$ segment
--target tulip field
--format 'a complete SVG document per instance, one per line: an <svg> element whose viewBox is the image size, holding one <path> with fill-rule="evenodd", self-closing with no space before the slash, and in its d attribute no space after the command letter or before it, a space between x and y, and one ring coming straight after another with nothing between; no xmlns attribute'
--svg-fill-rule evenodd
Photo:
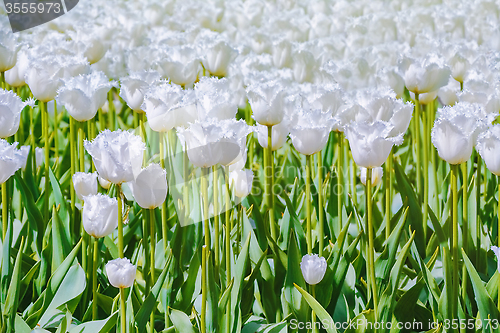
<svg viewBox="0 0 500 333"><path fill-rule="evenodd" d="M0 332L104 333L109 332L188 333L381 332L500 332L500 51L500 2L488 0L300 1L291 0L203 1L82 0L52 21L16 33L8 18L17 8L8 1L0 9L0 184L1 191L0 302Z"/></svg>

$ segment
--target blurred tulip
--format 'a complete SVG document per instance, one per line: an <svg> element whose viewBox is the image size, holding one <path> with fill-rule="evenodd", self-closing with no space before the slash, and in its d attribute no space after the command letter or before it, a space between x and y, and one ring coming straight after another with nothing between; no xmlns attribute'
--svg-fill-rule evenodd
<svg viewBox="0 0 500 333"><path fill-rule="evenodd" d="M229 86L229 81L225 78L221 79L204 77L197 83L196 82L195 90L197 102L198 120L203 120L207 118L215 118L221 120L234 118L238 110L238 108L233 99L232 92Z"/></svg>
<svg viewBox="0 0 500 333"><path fill-rule="evenodd" d="M135 200L139 206L145 209L153 209L160 206L165 201L167 194L167 188L166 171L158 164L150 164L139 173L134 181L127 183L130 187Z"/></svg>
<svg viewBox="0 0 500 333"><path fill-rule="evenodd" d="M117 288L127 288L132 286L135 280L136 272L136 266L132 264L129 259L125 258L118 258L108 262L105 267L107 276L109 281L111 285Z"/></svg>
<svg viewBox="0 0 500 333"><path fill-rule="evenodd" d="M165 56L158 62L159 70L163 76L167 78L172 82L178 85L189 87L191 87L197 79L201 68L201 64L195 48L187 45L182 45L180 46L172 47L168 48Z"/></svg>
<svg viewBox="0 0 500 333"><path fill-rule="evenodd" d="M237 170L230 172L230 183L233 188L234 193L238 198L243 198L250 194L252 190L252 186L254 175L252 170Z"/></svg>
<svg viewBox="0 0 500 333"><path fill-rule="evenodd" d="M236 51L232 48L224 41L215 41L207 43L201 47L204 56L202 59L203 66L207 69L209 73L215 76L226 76L229 66L236 55Z"/></svg>
<svg viewBox="0 0 500 333"><path fill-rule="evenodd" d="M19 49L21 45L17 43L15 35L10 32L4 31L0 33L0 72L4 72L14 67L16 63L17 55Z"/></svg>
<svg viewBox="0 0 500 333"><path fill-rule="evenodd" d="M97 181L97 177L98 177L96 172L92 173L76 172L72 177L73 184L74 186L75 192L79 199L82 200L89 195L96 195L98 191Z"/></svg>
<svg viewBox="0 0 500 333"><path fill-rule="evenodd" d="M290 132L289 124L285 121L283 121L276 125L272 126L272 150L274 151L282 147L286 141L287 138ZM257 138L259 143L262 148L268 148L268 130L267 126L257 124L256 128Z"/></svg>
<svg viewBox="0 0 500 333"><path fill-rule="evenodd" d="M29 64L27 52L23 49L18 52L17 59L15 66L5 72L5 80L10 86L15 87L20 87L26 84L25 80L25 76L27 71L29 67Z"/></svg>
<svg viewBox="0 0 500 333"><path fill-rule="evenodd" d="M383 168L381 167L372 168L371 181L372 186L376 186L381 183L383 175ZM363 185L367 186L366 185L367 168L361 167L360 179Z"/></svg>
<svg viewBox="0 0 500 333"><path fill-rule="evenodd" d="M118 227L118 204L116 198L111 198L106 195L100 194L93 194L84 197L84 202L82 214L82 221L85 231L90 235L96 238L104 237L112 233Z"/></svg>
<svg viewBox="0 0 500 333"><path fill-rule="evenodd" d="M315 285L321 282L325 274L327 267L327 263L325 257L320 257L316 254L311 255L307 254L304 255L300 264L301 269L304 279L307 283L311 285Z"/></svg>
<svg viewBox="0 0 500 333"><path fill-rule="evenodd" d="M107 129L102 132L91 142L87 141L84 144L85 148L92 158L97 171L100 176L114 184L120 184L124 182L128 182L134 180L141 170L143 159L143 154L145 146L140 137L125 131L119 130L112 132Z"/></svg>
<svg viewBox="0 0 500 333"><path fill-rule="evenodd" d="M95 116L99 108L103 106L106 101L108 92L111 88L113 83L109 81L103 72L94 72L91 74L78 76L64 81L64 85L58 90L57 101L65 107L70 115L76 120L81 122L90 120Z"/></svg>

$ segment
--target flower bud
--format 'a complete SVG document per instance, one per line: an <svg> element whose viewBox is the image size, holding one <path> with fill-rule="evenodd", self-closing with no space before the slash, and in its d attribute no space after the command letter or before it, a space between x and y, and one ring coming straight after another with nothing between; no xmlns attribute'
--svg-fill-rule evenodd
<svg viewBox="0 0 500 333"><path fill-rule="evenodd" d="M92 195L96 195L98 190L97 183L97 172L92 173L76 172L72 177L75 193L81 201L85 196Z"/></svg>
<svg viewBox="0 0 500 333"><path fill-rule="evenodd" d="M125 258L118 258L108 262L105 267L106 271L110 284L117 288L127 288L132 286L135 280L136 272L136 266L132 264L129 259Z"/></svg>
<svg viewBox="0 0 500 333"><path fill-rule="evenodd" d="M118 227L118 204L116 199L102 194L95 195L91 195L84 197L84 202L82 216L83 227L88 234L96 238L104 237L112 233Z"/></svg>
<svg viewBox="0 0 500 333"><path fill-rule="evenodd" d="M160 206L165 201L167 194L167 183L165 170L158 164L150 164L140 172L135 180L129 183L132 193L139 206L145 209L153 209Z"/></svg>
<svg viewBox="0 0 500 333"><path fill-rule="evenodd" d="M252 170L235 170L230 173L230 183L233 188L234 193L237 197L242 198L247 196L251 192L254 175Z"/></svg>
<svg viewBox="0 0 500 333"><path fill-rule="evenodd" d="M316 254L312 255L306 254L302 259L300 265L303 276L305 280L308 284L313 285L320 283L324 276L327 268L327 263L325 257L320 257Z"/></svg>

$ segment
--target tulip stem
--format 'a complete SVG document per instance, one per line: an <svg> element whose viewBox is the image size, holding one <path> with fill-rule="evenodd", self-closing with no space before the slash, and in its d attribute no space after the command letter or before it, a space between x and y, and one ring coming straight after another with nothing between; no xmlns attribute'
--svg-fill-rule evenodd
<svg viewBox="0 0 500 333"><path fill-rule="evenodd" d="M312 254L312 245L311 222L311 206L310 189L311 155L306 155L306 169L305 184L306 188L305 189L306 211L307 231L306 229L307 235L306 233L307 241L307 248L308 254Z"/></svg>
<svg viewBox="0 0 500 333"><path fill-rule="evenodd" d="M187 143L183 152L183 180L185 184L188 184L189 172L188 167L189 163L187 151ZM189 199L188 186L183 186L183 200L186 223L189 216Z"/></svg>
<svg viewBox="0 0 500 333"><path fill-rule="evenodd" d="M201 324L201 333L206 333L206 314L207 292L207 252L208 248L205 244L202 248L202 298L201 319L200 318Z"/></svg>
<svg viewBox="0 0 500 333"><path fill-rule="evenodd" d="M225 204L226 202L225 216L226 236L225 240L226 262L226 286L229 285L231 278L231 238L232 224L230 220L231 203L230 198L229 172L229 166L225 166L225 189L226 187L225 196ZM230 323L229 319L229 315L231 311L231 302L229 298L228 300L227 311L228 315L227 320L227 324Z"/></svg>
<svg viewBox="0 0 500 333"><path fill-rule="evenodd" d="M8 226L8 215L7 194L7 181L5 181L5 182L1 184L2 198L2 232L3 236L2 240L5 240Z"/></svg>
<svg viewBox="0 0 500 333"><path fill-rule="evenodd" d="M277 239L276 235L276 231L274 223L274 217L273 194L273 171L272 173L274 162L273 158L272 145L272 126L267 126L268 130L267 160L268 166L266 167L267 193L267 200L269 212L269 219L270 231L272 239L276 241Z"/></svg>
<svg viewBox="0 0 500 333"><path fill-rule="evenodd" d="M71 160L70 169L71 175L74 175L76 171L76 153L75 130L75 120L70 116L69 118L70 122L69 127L70 125L70 138L69 136L70 144L70 162ZM70 179L71 187L70 185L71 207L71 212L72 222L75 218L75 208L76 196L73 181L71 176ZM34 150L34 142L33 144L33 148ZM33 155L35 153L33 150Z"/></svg>
<svg viewBox="0 0 500 333"><path fill-rule="evenodd" d="M366 174L366 188L365 186L366 194L366 227L368 234L368 262L367 273L369 274L369 278L372 290L372 296L375 314L375 318L378 318L378 297L376 281L375 276L375 271L374 258L375 254L374 243L374 234L372 216L372 169L367 167Z"/></svg>
<svg viewBox="0 0 500 333"><path fill-rule="evenodd" d="M57 103L55 99L54 100L54 134L55 158L56 163L60 162L59 161L59 150L58 133L58 129L59 125L57 109ZM60 167L57 169L60 170Z"/></svg>
<svg viewBox="0 0 500 333"><path fill-rule="evenodd" d="M121 184L117 184L119 185L116 185L117 192L118 212L118 246L119 256L120 258L124 258L124 254L123 233L123 223L122 202L122 197Z"/></svg>
<svg viewBox="0 0 500 333"><path fill-rule="evenodd" d="M452 246L453 270L452 289L453 300L452 305L452 314L453 318L458 318L458 294L459 276L458 272L459 268L458 249L458 233L459 235L458 227L459 229L458 220L458 194L457 185L458 169L458 165L451 165L451 177L452 199L452 227L453 231Z"/></svg>
<svg viewBox="0 0 500 333"><path fill-rule="evenodd" d="M392 177L392 165L393 153L392 148L389 156L385 164L385 172L384 176L385 180L385 192L386 190L385 198L386 202L385 203L385 223L386 221L385 236L386 240L389 239L392 230L391 227L391 220L392 216L391 215L392 189L391 185Z"/></svg>
<svg viewBox="0 0 500 333"><path fill-rule="evenodd" d="M49 150L50 152L49 138L48 119L47 106L46 102L41 102L40 106L42 114L42 129L44 138L45 158L44 164L45 174L45 179L44 202L44 208L45 220L48 224L49 214L49 188L50 183L49 176Z"/></svg>
<svg viewBox="0 0 500 333"><path fill-rule="evenodd" d="M201 187L202 194L203 200L203 217L204 223L205 241L205 245L209 250L210 246L210 233L209 218L208 214L209 214L208 191L208 175L209 169L207 168L202 168Z"/></svg>
<svg viewBox="0 0 500 333"><path fill-rule="evenodd" d="M318 239L319 245L319 256L321 257L323 252L324 242L324 228L323 205L323 167L322 154L321 150L318 154L318 190L319 222L318 220L319 226L318 231L319 235Z"/></svg>
<svg viewBox="0 0 500 333"><path fill-rule="evenodd" d="M219 257L219 245L220 247L219 241L220 236L219 213L219 204L218 199L219 195L218 190L218 170L217 172L218 165L212 166L213 174L213 198L214 220L214 259L215 263L214 268L214 274L217 280L219 277L219 266L220 262Z"/></svg>
<svg viewBox="0 0 500 333"><path fill-rule="evenodd" d="M156 234L155 226L156 222L155 215L155 209L149 209L150 219L150 268L151 282L151 286L154 286L155 282L155 256L156 238L155 234ZM150 333L154 332L155 315L154 307L150 316Z"/></svg>
<svg viewBox="0 0 500 333"><path fill-rule="evenodd" d="M108 93L108 113L109 127L111 131L114 131L115 129L115 125L114 104L113 100L114 100L113 92L113 88L112 87Z"/></svg>
<svg viewBox="0 0 500 333"><path fill-rule="evenodd" d="M119 288L120 290L120 304L121 304L120 308L121 312L120 316L121 326L121 333L125 333L127 332L126 327L126 306L125 293L124 288Z"/></svg>
<svg viewBox="0 0 500 333"><path fill-rule="evenodd" d="M344 194L343 187L343 176L342 172L343 168L343 141L342 132L337 132L337 137L338 141L337 148L337 187L335 192L337 196L338 220L339 230L343 230L342 211L342 198Z"/></svg>
<svg viewBox="0 0 500 333"><path fill-rule="evenodd" d="M315 310L311 310L311 317L312 327L312 332L315 333L317 332L316 323L316 315L314 311ZM316 299L315 290L315 285L311 285L311 293L314 299Z"/></svg>
<svg viewBox="0 0 500 333"><path fill-rule="evenodd" d="M468 179L467 162L461 164L461 169L463 180L463 186L462 205L463 203L462 212L463 216L462 219L462 245L463 249L467 255L469 255L468 248L468 237L469 233L468 218ZM462 270L463 270L462 279L462 287L463 305L465 306L467 298L467 287L468 281L466 267L467 266L463 265Z"/></svg>
<svg viewBox="0 0 500 333"><path fill-rule="evenodd" d="M94 238L93 261L93 292L92 313L92 319L93 321L97 320L97 310L98 312L97 299L98 287L97 278L98 256L99 247L98 244L99 241L98 238Z"/></svg>
<svg viewBox="0 0 500 333"><path fill-rule="evenodd" d="M421 188L421 172L420 149L420 111L419 94L415 92L415 111L414 122L414 126L415 138L414 136L416 159L416 174L417 182L416 180L417 188L417 192L420 198Z"/></svg>
<svg viewBox="0 0 500 333"><path fill-rule="evenodd" d="M164 248L164 255L166 255L167 251L167 239L168 235L167 230L167 199L164 199L166 200L162 203L161 210L162 235L162 236ZM165 169L165 151L164 153L165 145L165 133L163 132L159 132L159 148L160 160L160 164L163 169Z"/></svg>
<svg viewBox="0 0 500 333"><path fill-rule="evenodd" d="M479 212L481 207L480 205L481 201L481 176L482 160L481 155L477 152L477 157L476 178L475 180L476 194L476 248L477 246L476 253L476 265L481 268L481 257L480 252L482 237L482 232L481 221Z"/></svg>
<svg viewBox="0 0 500 333"><path fill-rule="evenodd" d="M30 122L31 142L32 166L32 170L35 174L37 170L36 159L36 142L34 126L35 126L35 121L34 108L31 106L29 106L30 116ZM74 174L74 173L75 172L71 173ZM31 96L31 91L30 94ZM73 192L74 194L74 189Z"/></svg>
<svg viewBox="0 0 500 333"><path fill-rule="evenodd" d="M78 132L79 130L79 138L78 136L79 144L79 152L80 172L85 172L85 162L84 147L84 143L85 135L84 130L85 122L81 122L80 125Z"/></svg>
<svg viewBox="0 0 500 333"><path fill-rule="evenodd" d="M423 134L423 177L424 181L423 188L424 186L423 203L423 214L422 219L424 240L427 241L427 232L428 228L427 224L428 218L429 192L429 179L428 174L429 152L429 141L430 133L428 133L428 124L427 117L429 117L430 107L431 106L427 106L425 112L422 112Z"/></svg>

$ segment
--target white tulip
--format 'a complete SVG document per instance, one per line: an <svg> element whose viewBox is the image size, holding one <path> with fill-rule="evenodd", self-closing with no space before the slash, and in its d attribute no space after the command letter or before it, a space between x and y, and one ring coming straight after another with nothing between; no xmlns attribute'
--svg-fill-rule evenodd
<svg viewBox="0 0 500 333"><path fill-rule="evenodd" d="M18 95L11 91L0 89L0 138L5 138L9 137L13 135L18 131L20 123L21 111L28 105L34 106L34 100L28 100L27 102L23 102L18 96Z"/></svg>
<svg viewBox="0 0 500 333"><path fill-rule="evenodd" d="M132 286L135 280L136 274L136 266L132 264L129 259L125 258L120 258L109 261L105 267L108 278L111 285L117 288L127 288Z"/></svg>
<svg viewBox="0 0 500 333"><path fill-rule="evenodd" d="M187 45L178 46L167 48L166 53L162 59L158 63L158 70L161 72L162 76L167 78L174 83L182 86L191 87L196 80L201 69L201 64L195 48Z"/></svg>
<svg viewBox="0 0 500 333"><path fill-rule="evenodd" d="M15 66L5 72L5 80L10 86L15 87L20 87L26 84L25 80L25 76L30 64L29 65L28 55L26 51L23 49L18 52L17 59Z"/></svg>
<svg viewBox="0 0 500 333"><path fill-rule="evenodd" d="M221 79L204 77L196 84L194 91L195 90L197 102L198 120L203 120L209 118L215 118L221 120L234 118L238 110L238 108L233 99L233 91L230 90L229 81L225 78Z"/></svg>
<svg viewBox="0 0 500 333"><path fill-rule="evenodd" d="M104 237L112 233L118 227L118 204L116 198L111 198L102 194L93 194L84 197L84 202L82 214L82 221L85 231L90 235L96 238Z"/></svg>
<svg viewBox="0 0 500 333"><path fill-rule="evenodd" d="M97 178L98 176L96 172L92 173L76 172L72 177L72 179L76 195L77 195L80 200L83 200L85 196L92 195L96 195L98 191Z"/></svg>
<svg viewBox="0 0 500 333"><path fill-rule="evenodd" d="M283 120L284 114L284 105L285 93L283 89L283 85L281 83L274 81L265 83L252 85L247 90L247 94L253 113L253 118L259 123L266 126L271 126L279 124Z"/></svg>
<svg viewBox="0 0 500 333"><path fill-rule="evenodd" d="M448 82L451 72L448 66L442 64L437 62L431 56L424 58L415 60L408 68L405 73L404 80L405 78L405 84L408 90L415 93L427 93L433 91L437 91L440 87L445 86Z"/></svg>
<svg viewBox="0 0 500 333"><path fill-rule="evenodd" d="M136 112L144 112L142 109L142 105L144 101L144 97L150 86L152 84L160 79L159 73L152 71L143 71L132 74L128 77L121 79L120 90L119 96L123 99L132 110Z"/></svg>
<svg viewBox="0 0 500 333"><path fill-rule="evenodd" d="M167 194L167 188L166 171L158 164L150 164L139 173L134 181L127 183L130 187L135 200L139 206L145 209L153 209L162 205L166 198Z"/></svg>
<svg viewBox="0 0 500 333"><path fill-rule="evenodd" d="M499 273L500 271L500 248L496 246L491 246L491 249L494 253L497 259L497 269Z"/></svg>
<svg viewBox="0 0 500 333"><path fill-rule="evenodd" d="M477 142L476 148L479 153L483 159L489 171L495 175L500 176L500 124L496 124L488 129L488 130L479 135Z"/></svg>
<svg viewBox="0 0 500 333"><path fill-rule="evenodd" d="M17 55L19 49L21 45L17 43L16 39L14 34L10 32L4 31L0 33L0 72L4 72L14 67L16 63Z"/></svg>
<svg viewBox="0 0 500 333"><path fill-rule="evenodd" d="M301 269L304 279L307 283L311 285L315 285L321 282L325 274L327 267L327 263L325 257L320 257L316 254L312 255L306 254L302 259L300 265Z"/></svg>
<svg viewBox="0 0 500 333"><path fill-rule="evenodd" d="M230 172L230 183L233 189L235 195L240 198L244 198L251 193L253 180L254 179L254 175L252 170L237 170Z"/></svg>
<svg viewBox="0 0 500 333"><path fill-rule="evenodd" d="M124 182L128 182L134 180L141 170L143 159L143 153L145 149L145 145L140 137L125 131L119 130L112 132L107 129L97 136L92 142L86 141L84 144L85 148L92 158L97 171L100 176L114 184L120 184Z"/></svg>
<svg viewBox="0 0 500 333"><path fill-rule="evenodd" d="M24 163L24 157L22 153L17 149L16 150L17 143L9 144L5 139L0 139L0 184L2 184L10 178L17 170L21 168Z"/></svg>
<svg viewBox="0 0 500 333"><path fill-rule="evenodd" d="M225 42L223 41L213 41L205 44L200 47L200 52L205 55L202 59L203 66L209 73L215 76L226 76L230 64L236 55L236 51Z"/></svg>
<svg viewBox="0 0 500 333"><path fill-rule="evenodd" d="M299 119L296 126L290 130L290 135L294 148L300 153L306 155L311 155L323 149L327 142L333 125L333 119L329 113L325 113L318 109L316 110L301 110L299 113Z"/></svg>

